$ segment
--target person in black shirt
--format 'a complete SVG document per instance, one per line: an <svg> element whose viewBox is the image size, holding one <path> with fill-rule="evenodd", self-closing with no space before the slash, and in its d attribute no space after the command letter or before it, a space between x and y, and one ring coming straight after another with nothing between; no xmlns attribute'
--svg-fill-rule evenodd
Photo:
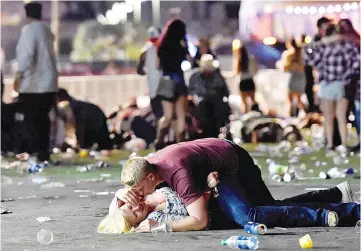
<svg viewBox="0 0 361 251"><path fill-rule="evenodd" d="M57 99L57 103L64 101L68 101L70 105L73 116L76 137L77 139L77 147L83 149L87 149L91 148L94 144L98 144L98 150L108 150L112 149L111 142L109 136L109 132L106 120L106 117L102 110L97 106L93 104L86 102L77 100L70 96L66 90L60 87L56 95Z"/></svg>
<svg viewBox="0 0 361 251"><path fill-rule="evenodd" d="M185 140L185 123L187 96L187 89L184 78L183 72L181 68L181 64L186 58L190 58L187 45L186 34L186 26L184 22L178 19L170 21L159 40L158 45L158 50L159 64L160 68L163 72L163 80L167 81L171 80L171 85L175 88L172 88L172 97L161 95L157 92L158 96L162 101L164 115L160 120L158 126L156 149L164 147L164 138L173 119L174 111L176 114L177 121L176 138L177 142L181 142ZM161 82L158 88L158 90L161 86Z"/></svg>
<svg viewBox="0 0 361 251"><path fill-rule="evenodd" d="M200 39L197 47L197 51L195 56L194 56L192 64L192 69L197 68L200 66L200 62L202 55L208 54L212 55L215 60L217 58L210 48L210 43L208 39Z"/></svg>

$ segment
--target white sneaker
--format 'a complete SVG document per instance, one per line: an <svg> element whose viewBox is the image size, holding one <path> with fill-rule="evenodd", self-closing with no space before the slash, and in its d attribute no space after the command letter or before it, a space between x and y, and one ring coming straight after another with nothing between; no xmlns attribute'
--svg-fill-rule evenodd
<svg viewBox="0 0 361 251"><path fill-rule="evenodd" d="M337 213L333 211L329 211L327 215L327 225L330 227L337 227L339 222L339 218Z"/></svg>
<svg viewBox="0 0 361 251"><path fill-rule="evenodd" d="M348 182L346 180L345 182L338 184L336 187L341 191L342 195L341 203L347 203L354 202L354 199L352 190Z"/></svg>

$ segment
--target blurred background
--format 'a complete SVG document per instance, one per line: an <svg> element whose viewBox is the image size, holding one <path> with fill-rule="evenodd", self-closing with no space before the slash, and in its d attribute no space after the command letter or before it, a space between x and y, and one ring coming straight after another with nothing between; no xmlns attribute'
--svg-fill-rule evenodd
<svg viewBox="0 0 361 251"><path fill-rule="evenodd" d="M191 53L195 53L195 45L200 37L208 37L212 42L211 47L219 57L223 70L232 70L232 45L237 47L237 40L247 41L249 50L265 68L273 68L285 47L283 42L293 36L307 35L309 40L316 32L316 20L322 16L326 16L336 20L343 18L349 18L353 23L356 30L360 30L359 2L339 1L326 2L322 1L266 1L254 0L232 1L191 1L129 0L122 1L40 1L43 5L44 20L50 24L58 39L57 44L59 56L59 70L62 75L92 75L107 74L115 72L118 74L133 73L142 48L147 38L146 29L152 25L162 27L169 19L171 10L181 10L180 15L187 25ZM6 76L14 73L16 69L15 56L15 49L20 33L24 16L23 9L24 1L1 1L1 45L3 61L3 70Z"/></svg>

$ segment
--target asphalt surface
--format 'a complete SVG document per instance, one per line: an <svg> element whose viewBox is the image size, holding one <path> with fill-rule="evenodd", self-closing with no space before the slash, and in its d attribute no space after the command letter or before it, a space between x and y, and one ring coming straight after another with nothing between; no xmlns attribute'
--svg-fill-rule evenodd
<svg viewBox="0 0 361 251"><path fill-rule="evenodd" d="M13 178L14 183L10 185L3 182L1 186L2 199L12 198L16 201L2 202L2 206L10 209L14 213L1 215L1 250L8 250L108 250L208 250L228 250L220 245L220 241L230 236L244 234L243 230L213 231L191 232L153 235L154 234L102 235L95 232L100 221L106 214L114 192L120 187L118 181L105 181L99 182L61 178L52 180L64 183L65 187L51 188L41 188L41 185L32 182L32 176L19 178ZM267 235L259 237L259 250L301 250L298 242L299 238L308 233L312 237L315 250L360 250L360 236L353 227L351 228L293 228L286 231L270 229ZM285 185L271 184L270 189L275 198L283 198L305 192L305 188L328 187L332 185L303 185L290 183ZM48 229L54 234L53 242L48 245L41 245L37 240L37 232L42 229ZM36 217L46 216L57 221L39 223ZM359 191L361 186L353 185L353 191ZM89 191L77 191L73 190L91 190Z"/></svg>

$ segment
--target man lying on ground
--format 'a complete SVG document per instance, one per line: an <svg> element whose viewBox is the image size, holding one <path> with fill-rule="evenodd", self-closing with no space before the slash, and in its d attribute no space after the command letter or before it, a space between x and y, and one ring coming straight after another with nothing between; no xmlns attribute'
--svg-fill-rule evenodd
<svg viewBox="0 0 361 251"><path fill-rule="evenodd" d="M307 193L280 201L276 201L271 194L262 179L260 169L254 163L252 158L247 151L231 142L225 140L208 138L171 145L147 158L132 158L123 166L121 180L129 189L123 198L126 203L136 206L140 203L142 196L153 193L158 185L165 182L177 193L186 206L189 216L182 219L167 221L168 227L174 231L181 231L202 230L208 227L209 220L208 213L223 226L212 226L216 228L226 228L235 223L241 228L249 221L266 224L270 228L277 226L286 227L339 226L354 226L360 218L360 204L350 203L352 199L352 192L347 182L330 189ZM208 207L208 201L203 192L207 186L206 179L211 172L218 172L220 182L218 186L219 195L215 203L215 209ZM150 229L156 226L158 222L144 221L138 227L142 229ZM350 202L341 204L332 203Z"/></svg>

